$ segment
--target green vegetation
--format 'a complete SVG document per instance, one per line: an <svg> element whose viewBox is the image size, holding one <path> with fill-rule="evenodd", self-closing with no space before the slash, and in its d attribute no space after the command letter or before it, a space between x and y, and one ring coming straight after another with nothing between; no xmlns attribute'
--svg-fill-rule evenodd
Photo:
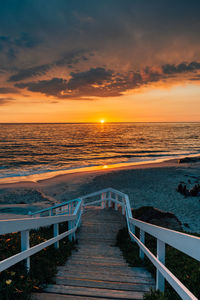
<svg viewBox="0 0 200 300"><path fill-rule="evenodd" d="M200 300L200 262L199 262L175 249L167 245L166 248L166 266L186 287ZM123 255L129 264L136 267L143 266L147 268L152 274L155 278L156 271L155 268L148 258L145 257L143 262L139 257L139 248L136 243L131 242L131 240L128 234L127 227L118 232L117 239L117 246L119 246L122 251ZM166 288L164 294L157 291L152 291L144 296L144 300L172 300L179 300L181 299L166 281ZM145 245L150 249L152 253L156 255L156 239L146 233L145 238ZM139 233L136 229L136 234L138 237ZM200 236L194 232L193 235Z"/></svg>
<svg viewBox="0 0 200 300"><path fill-rule="evenodd" d="M143 299L146 300L165 300L169 299L165 297L167 296L165 296L164 293L161 292L157 290L158 291L155 291L151 289L150 292L149 292L145 294Z"/></svg>
<svg viewBox="0 0 200 300"><path fill-rule="evenodd" d="M40 291L47 283L52 283L58 265L63 265L71 254L71 252L74 247L74 243L68 241L68 238L61 240L59 249L56 249L53 245L46 248L31 257L31 265L30 272L27 274L23 261L10 268L0 273L0 300L28 300L32 299L31 293ZM13 255L20 252L20 233L14 233L0 236L0 261ZM35 230L30 231L30 245L31 247L44 241L47 240L53 236L53 226L42 228ZM60 224L60 233L61 233L67 230L67 224L65 223Z"/></svg>

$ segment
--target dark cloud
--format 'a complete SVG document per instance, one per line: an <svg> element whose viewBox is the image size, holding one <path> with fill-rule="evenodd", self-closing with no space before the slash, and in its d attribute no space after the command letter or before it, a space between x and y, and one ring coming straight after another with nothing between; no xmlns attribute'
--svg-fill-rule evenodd
<svg viewBox="0 0 200 300"><path fill-rule="evenodd" d="M16 88L10 87L0 87L0 94L9 94L14 93L14 94L18 93L18 90Z"/></svg>
<svg viewBox="0 0 200 300"><path fill-rule="evenodd" d="M73 64L74 65L82 61L80 60L85 61L89 59L85 56L88 55L87 51L83 49L75 49L63 55L57 60L50 62L52 63L32 67L30 68L25 68L20 70L16 73L13 75L9 77L8 82L15 82L25 80L29 78L46 74L49 70L56 66L62 67L66 66L69 68L73 68Z"/></svg>
<svg viewBox="0 0 200 300"><path fill-rule="evenodd" d="M10 77L8 81L13 82L21 81L22 80L36 76L44 74L50 69L50 65L46 65L48 64L44 65L43 65L30 68L21 70L17 73L11 76Z"/></svg>
<svg viewBox="0 0 200 300"><path fill-rule="evenodd" d="M43 93L49 96L55 96L59 98L72 98L88 96L99 96L102 94L103 96L110 95L110 91L105 87L110 84L112 75L112 71L101 68L92 68L85 72L74 73L73 71L71 74L71 78L68 82L64 79L60 78L54 78L50 80L46 80L24 83L18 83L14 85L20 89L26 88L30 91Z"/></svg>
<svg viewBox="0 0 200 300"><path fill-rule="evenodd" d="M26 32L23 32L13 41L15 46L22 48L33 48L39 45L41 42L38 38L31 36Z"/></svg>
<svg viewBox="0 0 200 300"><path fill-rule="evenodd" d="M105 81L109 80L110 79L112 75L112 71L110 70L105 70L105 68L92 68L88 71L82 72L77 73L71 72L71 78L68 83L68 89L71 90L75 90L81 88L81 87L96 84L101 84Z"/></svg>
<svg viewBox="0 0 200 300"><path fill-rule="evenodd" d="M66 89L66 87L67 81L61 78L53 78L50 80L43 80L36 82L21 83L15 84L16 87L21 88L26 88L30 91L34 92L38 92L43 93L49 96L51 95L54 96L59 96L59 95L62 91Z"/></svg>
<svg viewBox="0 0 200 300"><path fill-rule="evenodd" d="M197 72L200 68L200 63L196 62L189 63L183 63L176 65L171 65L167 64L160 67L150 67L148 66L138 71L133 71L117 73L112 70L106 69L102 67L92 68L83 72L70 72L71 79L67 80L62 78L54 78L49 80L45 80L15 84L16 87L21 88L26 88L30 91L43 93L49 96L54 96L63 99L85 99L88 97L111 97L122 96L125 92L159 81L166 81L172 78L174 80L179 78L177 74L184 73L188 74L188 80L200 80L200 76ZM191 71L196 76L191 77Z"/></svg>
<svg viewBox="0 0 200 300"><path fill-rule="evenodd" d="M0 74L6 84L8 80L10 85L16 83L16 87L34 92L39 92L61 98L70 98L119 96L128 90L170 78L197 78L188 73L197 73L200 69L200 41L199 37L200 25L199 19L200 1L194 0L164 0L160 1L156 0L104 0L100 1L86 0L67 1L63 0L53 0L49 1L43 0L9 0L1 2L0 17ZM71 76L67 83L65 79Z"/></svg>
<svg viewBox="0 0 200 300"><path fill-rule="evenodd" d="M36 46L41 42L35 38L31 37L28 33L23 32L20 34L16 36L18 37L14 37L7 35L1 35L0 38L0 48L1 50L11 48L9 47L27 48L32 48Z"/></svg>
<svg viewBox="0 0 200 300"><path fill-rule="evenodd" d="M82 60L85 61L89 59L84 55L87 54L88 50L82 49L72 49L74 50L70 51L62 56L61 58L55 61L55 65L60 66L67 65L69 66L74 65L78 63Z"/></svg>
<svg viewBox="0 0 200 300"><path fill-rule="evenodd" d="M190 63L184 63L184 62L177 65L171 64L167 64L162 66L163 73L166 74L176 74L181 73L194 72L198 70L200 70L200 63L194 61Z"/></svg>
<svg viewBox="0 0 200 300"><path fill-rule="evenodd" d="M130 66L130 70L143 64L143 66L157 63L161 64L168 63L173 64L178 54L181 61L191 61L199 57L198 50L200 46L199 34L200 26L199 18L200 2L196 0L187 1L181 0L164 0L160 2L156 0L149 1L145 0L125 0L102 0L101 2L90 0L81 1L83 0L69 1L63 0L55 1L37 0L33 1L25 0L8 0L1 3L0 17L1 23L0 32L3 44L7 43L7 54L11 56L16 55L16 50L24 55L24 48L27 52L20 61L22 70L27 66L33 67L30 61L29 52L31 57L35 58L34 65L41 65L46 64L46 58L56 61L58 66L69 63L70 58L66 57L61 58L63 53L68 52L74 49L81 49L86 48L99 56L102 60L95 66L104 65L109 69L113 69L116 63L123 67L126 64ZM34 47L35 52L31 52ZM84 60L84 54L81 59Z"/></svg>
<svg viewBox="0 0 200 300"><path fill-rule="evenodd" d="M37 45L41 43L37 39L32 37L27 33L22 32L21 34L16 37L14 37L3 35L0 36L0 46L1 54L3 54L8 57L6 58L12 59L16 58L18 53L23 49L27 49L36 47Z"/></svg>

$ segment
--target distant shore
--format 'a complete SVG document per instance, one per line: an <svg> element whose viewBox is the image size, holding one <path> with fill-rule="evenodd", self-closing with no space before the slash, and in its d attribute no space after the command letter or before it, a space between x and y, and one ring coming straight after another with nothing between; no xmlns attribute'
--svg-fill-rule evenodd
<svg viewBox="0 0 200 300"><path fill-rule="evenodd" d="M122 191L129 195L132 207L136 208L147 205L153 206L160 209L174 213L180 219L185 230L200 232L200 201L199 197L185 197L176 191L178 184L182 183L190 187L200 182L200 162L187 160L189 161L181 163L176 159L171 160L126 166L115 168L103 168L98 170L94 170L58 175L51 178L40 180L38 182L30 181L0 184L0 218L5 219L5 214L1 212L2 205L10 204L15 204L19 208L22 197L25 203L31 206L43 202L46 207L58 202L69 200L106 187L112 187ZM11 216L14 217L14 212Z"/></svg>

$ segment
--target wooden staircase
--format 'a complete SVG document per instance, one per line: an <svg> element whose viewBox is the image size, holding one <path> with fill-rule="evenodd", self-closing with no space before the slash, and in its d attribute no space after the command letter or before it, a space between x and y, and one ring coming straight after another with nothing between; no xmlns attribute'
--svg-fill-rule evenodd
<svg viewBox="0 0 200 300"><path fill-rule="evenodd" d="M122 254L119 248L115 247L116 241L116 235L119 229L127 225L125 219L118 211L110 209L103 209L88 207L82 217L82 223L78 235L78 244L77 248L64 266L58 267L58 272L55 278L55 283L47 286L43 293L36 294L37 300L55 300L74 299L78 300L91 299L143 299L143 295L151 288L155 288L155 284L149 272L144 268L134 268L130 267L123 258Z"/></svg>

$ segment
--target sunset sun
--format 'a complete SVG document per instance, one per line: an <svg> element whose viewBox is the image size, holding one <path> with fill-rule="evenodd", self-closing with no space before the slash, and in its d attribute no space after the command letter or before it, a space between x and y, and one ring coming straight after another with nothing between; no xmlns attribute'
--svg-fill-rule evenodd
<svg viewBox="0 0 200 300"><path fill-rule="evenodd" d="M100 121L101 124L105 123L105 121L106 120L102 119Z"/></svg>

